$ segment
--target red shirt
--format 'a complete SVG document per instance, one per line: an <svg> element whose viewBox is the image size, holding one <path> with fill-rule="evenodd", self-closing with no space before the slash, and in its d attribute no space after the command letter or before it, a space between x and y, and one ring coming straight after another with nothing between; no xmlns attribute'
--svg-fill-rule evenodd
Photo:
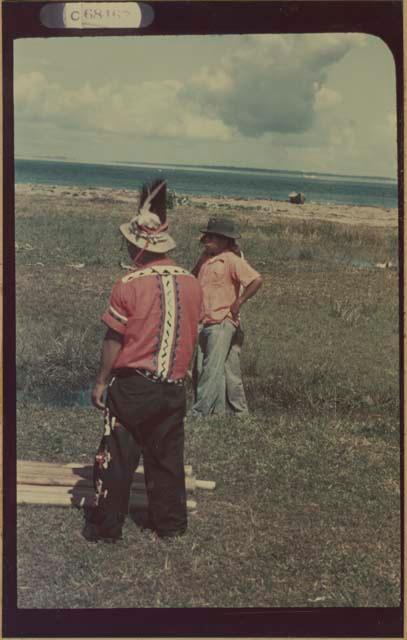
<svg viewBox="0 0 407 640"><path fill-rule="evenodd" d="M109 327L123 335L123 346L114 364L113 369L128 368L144 368L166 379L177 380L185 377L194 352L202 303L202 294L200 286L194 276L184 269L175 265L174 261L168 258L159 258L145 267L134 271L126 275L114 285L111 295L109 307L102 316L102 321Z"/></svg>
<svg viewBox="0 0 407 640"><path fill-rule="evenodd" d="M220 323L227 318L236 324L239 322L233 320L230 307L238 297L241 285L244 289L261 275L243 258L239 257L229 250L208 258L202 265L197 276L202 287L204 312L202 320L203 324L215 324Z"/></svg>

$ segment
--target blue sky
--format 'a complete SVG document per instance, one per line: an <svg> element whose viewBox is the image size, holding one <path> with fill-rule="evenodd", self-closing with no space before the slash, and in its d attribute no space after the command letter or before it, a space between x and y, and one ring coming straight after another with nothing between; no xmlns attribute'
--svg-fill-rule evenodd
<svg viewBox="0 0 407 640"><path fill-rule="evenodd" d="M359 34L325 34L237 36L212 36L52 38L18 40L15 44L15 153L17 157L57 157L86 162L140 162L225 165L396 177L396 96L394 61L386 45L376 37Z"/></svg>

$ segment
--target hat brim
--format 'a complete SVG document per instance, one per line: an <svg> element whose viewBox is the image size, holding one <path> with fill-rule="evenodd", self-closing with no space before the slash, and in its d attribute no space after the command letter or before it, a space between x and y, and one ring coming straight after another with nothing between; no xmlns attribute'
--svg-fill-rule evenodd
<svg viewBox="0 0 407 640"><path fill-rule="evenodd" d="M119 226L120 231L127 241L139 248L154 253L167 253L176 247L176 244L174 240L169 234L165 233L161 234L163 240L154 243L150 241L147 245L145 237L140 237L131 232L130 223L125 223Z"/></svg>
<svg viewBox="0 0 407 640"><path fill-rule="evenodd" d="M205 234L211 234L229 238L232 239L238 239L242 237L239 233L227 232L223 232L213 231L209 229L200 229L200 233Z"/></svg>

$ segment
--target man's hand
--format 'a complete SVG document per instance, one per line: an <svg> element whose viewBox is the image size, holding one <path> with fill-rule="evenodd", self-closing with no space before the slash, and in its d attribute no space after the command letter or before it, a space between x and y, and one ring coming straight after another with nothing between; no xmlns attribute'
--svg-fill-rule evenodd
<svg viewBox="0 0 407 640"><path fill-rule="evenodd" d="M262 284L262 277L260 276L252 281L245 289L243 294L238 297L235 301L230 307L230 309L233 319L237 318L240 311L241 306L258 291Z"/></svg>
<svg viewBox="0 0 407 640"><path fill-rule="evenodd" d="M114 363L122 348L123 336L117 332L110 328L107 329L103 343L100 368L96 378L95 384L91 394L91 400L93 405L97 408L101 410L105 409L105 404L103 400L103 395L107 386Z"/></svg>
<svg viewBox="0 0 407 640"><path fill-rule="evenodd" d="M92 404L97 408L103 411L105 407L105 403L103 398L105 390L107 385L103 383L95 383L94 387L92 391L91 396Z"/></svg>
<svg viewBox="0 0 407 640"><path fill-rule="evenodd" d="M233 318L236 319L238 316L240 311L241 303L240 299L238 298L237 298L234 303L230 306L230 310Z"/></svg>

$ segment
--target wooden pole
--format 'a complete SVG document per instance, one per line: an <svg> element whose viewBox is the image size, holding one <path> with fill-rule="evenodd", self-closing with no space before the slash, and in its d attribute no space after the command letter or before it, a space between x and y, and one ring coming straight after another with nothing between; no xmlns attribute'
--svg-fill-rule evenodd
<svg viewBox="0 0 407 640"><path fill-rule="evenodd" d="M32 485L21 485L17 487L17 504L31 504L57 506L76 506L80 507L87 506L94 506L95 491L92 488L84 486L78 486L71 488L59 486L55 487ZM145 508L149 505L145 492L132 491L130 497L129 508ZM193 500L187 500L187 509L191 511L197 509L197 503Z"/></svg>
<svg viewBox="0 0 407 640"><path fill-rule="evenodd" d="M17 461L17 485L23 485L66 486L70 487L79 485L84 486L93 487L93 467L90 465L74 467L52 463L47 463L24 461ZM199 488L209 490L213 490L216 485L214 481L199 480L189 475L185 476L186 490L193 491ZM140 473L137 468L132 485L135 488L144 489L144 473Z"/></svg>
<svg viewBox="0 0 407 640"><path fill-rule="evenodd" d="M82 476L66 473L60 473L56 472L46 473L43 471L35 472L19 471L17 478L17 484L23 486L27 485L48 486L63 486L67 487L84 486L92 488L93 484L92 478L86 476ZM214 490L216 483L212 481L198 480L193 477L185 476L185 486L188 491L194 491L197 489ZM137 488L144 489L145 483L143 475L135 475L132 485L132 487Z"/></svg>
<svg viewBox="0 0 407 640"><path fill-rule="evenodd" d="M91 475L93 471L93 465L88 463L55 463L21 460L17 460L17 474L19 470L33 469L49 470L53 471L63 469L80 470ZM192 465L184 465L184 471L186 476L192 476ZM134 473L144 474L144 465L139 465Z"/></svg>

